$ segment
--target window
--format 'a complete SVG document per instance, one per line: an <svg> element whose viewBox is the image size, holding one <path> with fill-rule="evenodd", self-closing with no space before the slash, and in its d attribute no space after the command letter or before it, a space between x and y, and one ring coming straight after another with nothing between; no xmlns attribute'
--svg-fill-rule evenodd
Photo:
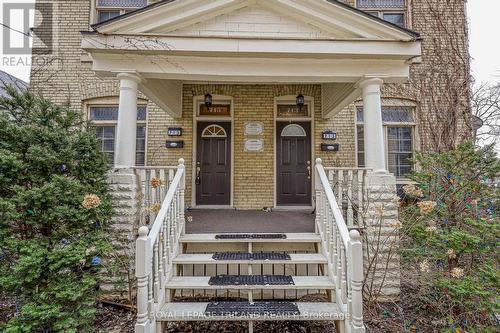
<svg viewBox="0 0 500 333"><path fill-rule="evenodd" d="M100 147L102 152L107 155L110 164L114 163L115 142L116 134L116 124L118 117L118 106L114 105L106 105L104 106L91 106L89 109L89 120L93 123L96 130L96 134L100 142ZM138 106L136 145L136 165L140 166L145 165L146 137L146 106Z"/></svg>
<svg viewBox="0 0 500 333"><path fill-rule="evenodd" d="M364 10L368 13L389 22L402 27L406 27L405 8L405 0L357 0L357 8Z"/></svg>
<svg viewBox="0 0 500 333"><path fill-rule="evenodd" d="M303 127L297 124L290 124L283 128L281 135L283 137L305 137L307 136L306 132Z"/></svg>
<svg viewBox="0 0 500 333"><path fill-rule="evenodd" d="M102 22L113 18L118 16L122 14L121 13L120 10L99 10L98 13L98 22Z"/></svg>
<svg viewBox="0 0 500 333"><path fill-rule="evenodd" d="M412 149L413 142L412 137L412 127L405 127L387 126L387 143L388 165L388 169L397 177L403 177L408 175L412 169L412 164L411 159L413 158Z"/></svg>
<svg viewBox="0 0 500 333"><path fill-rule="evenodd" d="M399 178L405 178L412 170L412 164L411 160L413 157L414 135L413 107L382 107L382 119L384 123L384 131L386 143L387 157L387 163L389 171ZM357 147L358 167L365 167L365 153L363 120L364 119L362 106L357 109L357 119L358 123L357 130Z"/></svg>
<svg viewBox="0 0 500 333"><path fill-rule="evenodd" d="M102 22L124 14L131 11L147 6L147 0L96 0L96 14L97 12L96 22Z"/></svg>
<svg viewBox="0 0 500 333"><path fill-rule="evenodd" d="M205 128L202 132L202 137L205 138L214 138L221 137L226 138L227 134L223 127L215 124L214 125L210 125Z"/></svg>

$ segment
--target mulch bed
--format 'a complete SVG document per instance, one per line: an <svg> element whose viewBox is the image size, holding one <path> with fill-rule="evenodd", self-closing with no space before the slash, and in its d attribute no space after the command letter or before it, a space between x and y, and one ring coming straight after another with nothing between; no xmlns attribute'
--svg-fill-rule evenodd
<svg viewBox="0 0 500 333"><path fill-rule="evenodd" d="M112 305L107 303L102 303L99 307L98 315L95 322L96 330L103 333L134 333L134 328L136 319L136 315L134 311L126 307L121 307L116 305Z"/></svg>

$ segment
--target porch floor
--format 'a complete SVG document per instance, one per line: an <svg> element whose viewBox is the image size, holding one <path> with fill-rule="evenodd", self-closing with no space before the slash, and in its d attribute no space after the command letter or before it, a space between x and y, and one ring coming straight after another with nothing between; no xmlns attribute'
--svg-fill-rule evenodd
<svg viewBox="0 0 500 333"><path fill-rule="evenodd" d="M253 210L213 209L194 209L186 213L186 217L192 216L192 222L186 221L186 233L191 234L218 233L307 233L315 231L314 222L315 215L309 210L278 211L268 212Z"/></svg>

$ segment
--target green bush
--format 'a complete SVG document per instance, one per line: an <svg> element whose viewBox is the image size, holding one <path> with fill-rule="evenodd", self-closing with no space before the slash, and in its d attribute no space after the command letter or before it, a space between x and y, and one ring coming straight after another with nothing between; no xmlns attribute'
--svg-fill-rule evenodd
<svg viewBox="0 0 500 333"><path fill-rule="evenodd" d="M498 269L499 221L498 217L499 189L491 182L499 177L500 165L492 146L476 150L470 142L458 146L455 150L443 153L419 154L416 159L420 169L411 176L417 184L404 186L406 204L402 213L404 241L402 253L404 268L413 271L419 270L415 283L418 285L419 295L411 295L418 297L417 309L429 320L436 319L442 323L442 331L464 329L470 332L492 332L497 324L495 314L499 313L498 295L500 283L500 274Z"/></svg>
<svg viewBox="0 0 500 333"><path fill-rule="evenodd" d="M95 135L77 113L28 93L18 93L9 88L10 98L0 98L0 175L0 290L16 299L19 305L17 314L1 328L6 332L29 332L48 331L61 332L92 331L101 274L101 257L110 250L110 245L106 239L107 229L112 213L111 203L106 182L107 164L99 150Z"/></svg>

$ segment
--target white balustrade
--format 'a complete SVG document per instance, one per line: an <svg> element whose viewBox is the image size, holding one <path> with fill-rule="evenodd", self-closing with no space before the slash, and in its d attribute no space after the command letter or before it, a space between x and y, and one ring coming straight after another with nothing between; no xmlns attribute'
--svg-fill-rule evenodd
<svg viewBox="0 0 500 333"><path fill-rule="evenodd" d="M177 167L173 166L153 166L151 167L133 167L135 173L138 178L141 191L141 197L139 198L141 206L140 225L148 225L155 220L162 203L173 180Z"/></svg>
<svg viewBox="0 0 500 333"><path fill-rule="evenodd" d="M332 175L327 176L321 160L317 158L316 163L315 194L316 198L316 227L321 237L322 243L322 251L328 260L329 275L334 277L335 287L335 301L346 315L346 319L344 323L346 332L357 333L364 333L362 293L363 275L363 258L361 238L358 230L349 230L344 218L344 215L338 204L344 201L335 197L330 181L335 180ZM344 183L340 182L337 187L337 193L343 193ZM353 171L347 170L347 179L353 181ZM344 170L338 170L340 177L344 177ZM352 193L352 187L350 192L348 188L346 193ZM349 208L346 213L349 217Z"/></svg>
<svg viewBox="0 0 500 333"><path fill-rule="evenodd" d="M179 253L179 238L184 233L185 219L184 213L185 171L184 159L180 159L173 178L168 177L168 190L164 193L159 191L158 196L163 199L160 209L151 227L143 226L139 229L139 236L136 242L136 262L137 292L137 320L135 328L135 333L148 333L156 331L156 313L165 303L170 301L170 295L166 294L165 284L174 273L175 267L172 263L172 259ZM150 169L145 169L145 184L149 184L151 175ZM174 174L168 168L164 177Z"/></svg>
<svg viewBox="0 0 500 333"><path fill-rule="evenodd" d="M364 212L364 199L366 195L366 177L369 169L365 168L351 168L329 167L324 167L325 172L327 175L328 181L333 190L335 196L339 207L349 228L362 226L362 220Z"/></svg>

